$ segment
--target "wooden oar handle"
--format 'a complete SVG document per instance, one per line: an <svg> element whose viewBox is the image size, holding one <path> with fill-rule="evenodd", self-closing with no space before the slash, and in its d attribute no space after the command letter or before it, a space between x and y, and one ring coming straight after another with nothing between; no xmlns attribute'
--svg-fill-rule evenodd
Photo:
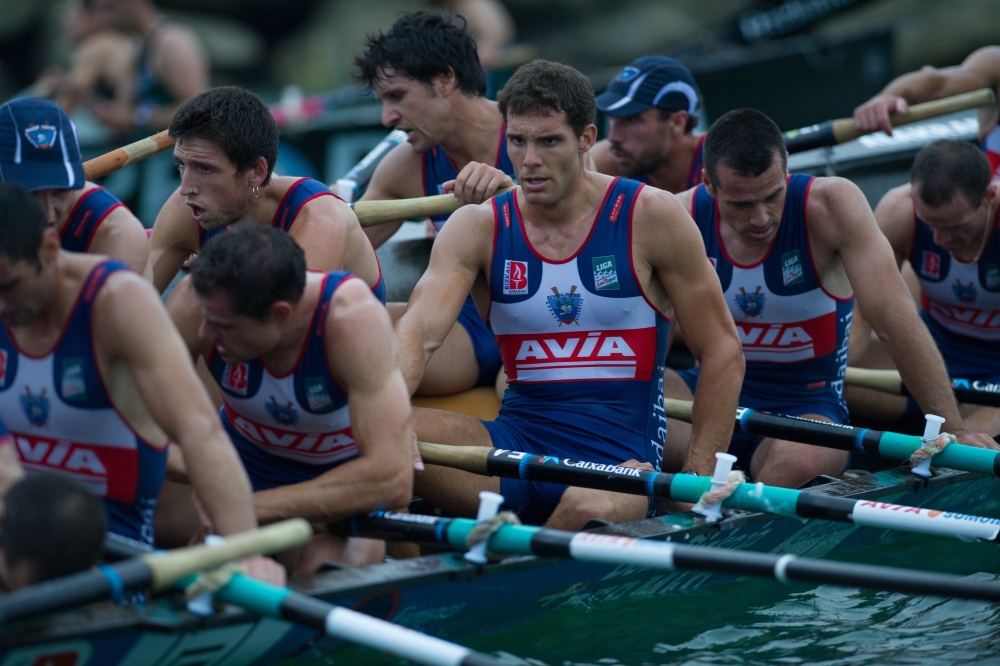
<svg viewBox="0 0 1000 666"><path fill-rule="evenodd" d="M311 539L313 532L311 525L306 520L297 518L272 524L262 528L228 536L221 544L212 546L198 546L172 552L162 552L141 556L152 573L154 591L165 589L184 576L235 560L259 554L272 554L305 544Z"/></svg>
<svg viewBox="0 0 1000 666"><path fill-rule="evenodd" d="M890 114L890 121L893 127L904 125L964 110L996 104L996 96L993 90L988 88L978 90L911 106L906 114ZM833 120L833 132L838 144L855 139L867 133L858 130L852 118Z"/></svg>
<svg viewBox="0 0 1000 666"><path fill-rule="evenodd" d="M173 147L174 141L168 134L167 129L156 134L112 151L84 163L84 169L87 180L96 180L133 163Z"/></svg>
<svg viewBox="0 0 1000 666"><path fill-rule="evenodd" d="M897 370L882 370L848 367L845 374L845 383L849 385L873 389L883 392L898 395L905 395L902 382Z"/></svg>
<svg viewBox="0 0 1000 666"><path fill-rule="evenodd" d="M664 409L667 417L690 423L693 418L693 402L673 399L664 399Z"/></svg>
<svg viewBox="0 0 1000 666"><path fill-rule="evenodd" d="M353 208L363 228L395 221L413 219L453 213L463 205L450 194L444 194L410 199L367 201L360 201L353 204ZM510 191L513 187L497 189L496 195Z"/></svg>
<svg viewBox="0 0 1000 666"><path fill-rule="evenodd" d="M423 442L417 442L423 462L429 464L450 467L481 475L488 475L487 461L492 449L485 447L461 446L454 446Z"/></svg>

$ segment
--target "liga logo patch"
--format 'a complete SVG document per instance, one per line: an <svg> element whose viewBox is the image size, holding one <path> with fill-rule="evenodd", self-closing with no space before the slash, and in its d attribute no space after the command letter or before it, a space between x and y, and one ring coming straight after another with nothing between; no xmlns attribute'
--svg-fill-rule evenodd
<svg viewBox="0 0 1000 666"><path fill-rule="evenodd" d="M305 381L306 385L306 394L310 410L317 412L326 411L333 408L333 402L327 390L324 382L322 378L309 378L307 377Z"/></svg>
<svg viewBox="0 0 1000 666"><path fill-rule="evenodd" d="M519 261L505 260L505 265L503 277L503 295L528 295L528 263Z"/></svg>
<svg viewBox="0 0 1000 666"><path fill-rule="evenodd" d="M783 284L786 286L794 284L801 284L804 280L803 270L801 262L799 250L793 250L782 255L782 272Z"/></svg>
<svg viewBox="0 0 1000 666"><path fill-rule="evenodd" d="M222 381L223 388L240 395L247 395L248 390L249 368L248 364L243 362L234 364L227 364L223 372Z"/></svg>
<svg viewBox="0 0 1000 666"><path fill-rule="evenodd" d="M616 270L615 255L610 256L596 257L592 259L595 287L599 291L619 290L619 282Z"/></svg>
<svg viewBox="0 0 1000 666"><path fill-rule="evenodd" d="M929 278L938 279L940 276L940 256L936 253L923 251L920 271L922 275Z"/></svg>
<svg viewBox="0 0 1000 666"><path fill-rule="evenodd" d="M1000 289L1000 265L996 264L986 264L984 267L984 282L987 289L992 290Z"/></svg>
<svg viewBox="0 0 1000 666"><path fill-rule="evenodd" d="M84 369L83 360L78 358L64 358L62 365L61 392L62 396L65 400L76 401L86 400L86 386L84 376Z"/></svg>

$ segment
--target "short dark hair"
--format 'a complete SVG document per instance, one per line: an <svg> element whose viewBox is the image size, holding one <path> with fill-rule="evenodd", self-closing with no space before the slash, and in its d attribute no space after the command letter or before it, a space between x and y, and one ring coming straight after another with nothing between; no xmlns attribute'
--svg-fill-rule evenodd
<svg viewBox="0 0 1000 666"><path fill-rule="evenodd" d="M506 121L509 114L533 114L546 115L551 112L564 112L567 121L577 136L581 136L588 125L593 123L596 111L595 94L588 79L576 69L560 63L536 59L517 70L498 95L498 106Z"/></svg>
<svg viewBox="0 0 1000 666"><path fill-rule="evenodd" d="M685 125L684 132L686 134L690 134L697 127L699 120L697 115L689 113L687 121ZM665 120L670 119L668 118L679 111L676 109L672 109L660 108L659 111L660 119Z"/></svg>
<svg viewBox="0 0 1000 666"><path fill-rule="evenodd" d="M787 153L782 133L776 124L766 114L754 109L745 108L727 112L710 126L703 143L703 158L705 171L712 183L718 183L718 165L723 162L739 176L751 178L760 175L773 165L774 153L778 153L783 169L787 169Z"/></svg>
<svg viewBox="0 0 1000 666"><path fill-rule="evenodd" d="M447 12L416 11L407 14L398 19L388 31L368 35L365 40L366 51L355 59L355 78L370 89L378 77L380 68L384 74L387 69L428 85L438 76L453 72L459 89L470 96L483 96L487 88L486 74L479 60L476 44L466 28L465 17L453 16Z"/></svg>
<svg viewBox="0 0 1000 666"><path fill-rule="evenodd" d="M94 565L102 551L103 540L107 529L107 515L102 501L75 481L55 474L39 473L28 476L14 484L3 499L6 511L1 538L3 552L8 568L13 568L24 562L29 562L34 583L83 571Z"/></svg>
<svg viewBox="0 0 1000 666"><path fill-rule="evenodd" d="M215 142L240 173L255 166L262 155L267 160L268 170L263 185L269 183L278 155L279 129L268 108L257 95L238 87L217 87L202 93L185 102L172 116L168 134L178 142L194 138Z"/></svg>
<svg viewBox="0 0 1000 666"><path fill-rule="evenodd" d="M48 226L45 214L37 200L21 184L11 181L1 181L0 186L0 254L9 258L13 264L23 260L40 267L39 252L41 246L43 233Z"/></svg>
<svg viewBox="0 0 1000 666"><path fill-rule="evenodd" d="M197 293L204 297L218 290L226 292L231 307L239 314L259 320L265 319L269 308L278 301L298 302L304 290L306 279L306 264L303 250L288 234L271 227L249 225L232 228L211 238L202 249L191 267L192 283Z"/></svg>
<svg viewBox="0 0 1000 666"><path fill-rule="evenodd" d="M921 200L931 207L937 207L952 200L956 192L961 192L972 208L976 208L982 203L991 180L991 171L987 158L977 146L965 141L949 139L939 139L926 146L918 152L911 168L911 182L916 189Z"/></svg>

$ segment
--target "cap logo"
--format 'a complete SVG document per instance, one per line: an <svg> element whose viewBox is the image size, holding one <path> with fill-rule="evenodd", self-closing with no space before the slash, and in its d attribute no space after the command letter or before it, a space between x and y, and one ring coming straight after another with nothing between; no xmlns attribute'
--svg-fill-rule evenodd
<svg viewBox="0 0 1000 666"><path fill-rule="evenodd" d="M27 139L36 149L43 150L47 150L51 148L55 145L58 135L57 128L47 123L40 125L32 125L25 129L24 132Z"/></svg>
<svg viewBox="0 0 1000 666"><path fill-rule="evenodd" d="M627 66L617 76L615 80L617 82L626 83L632 80L641 73L639 69L631 66Z"/></svg>

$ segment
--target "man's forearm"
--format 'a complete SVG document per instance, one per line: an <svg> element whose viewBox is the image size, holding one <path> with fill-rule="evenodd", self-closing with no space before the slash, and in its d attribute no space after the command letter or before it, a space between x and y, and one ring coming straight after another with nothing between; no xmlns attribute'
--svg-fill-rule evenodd
<svg viewBox="0 0 1000 666"><path fill-rule="evenodd" d="M934 70L919 70L901 76L889 83L880 94L885 95L892 95L902 97L911 103L922 101L933 96L940 87L941 81L941 75Z"/></svg>
<svg viewBox="0 0 1000 666"><path fill-rule="evenodd" d="M715 465L715 453L727 450L732 434L735 415L744 374L744 362L740 345L718 345L700 359L701 368L693 405L692 434L687 460L686 468L704 475L711 475Z"/></svg>
<svg viewBox="0 0 1000 666"><path fill-rule="evenodd" d="M414 329L411 323L405 315L397 322L396 331L400 347L399 367L409 393L412 396L420 385L429 355L425 352L422 335Z"/></svg>
<svg viewBox="0 0 1000 666"><path fill-rule="evenodd" d="M253 508L251 486L237 454L221 427L204 438L186 438L182 443L189 478L197 494L213 523L215 530L222 536L255 528L257 524Z"/></svg>

